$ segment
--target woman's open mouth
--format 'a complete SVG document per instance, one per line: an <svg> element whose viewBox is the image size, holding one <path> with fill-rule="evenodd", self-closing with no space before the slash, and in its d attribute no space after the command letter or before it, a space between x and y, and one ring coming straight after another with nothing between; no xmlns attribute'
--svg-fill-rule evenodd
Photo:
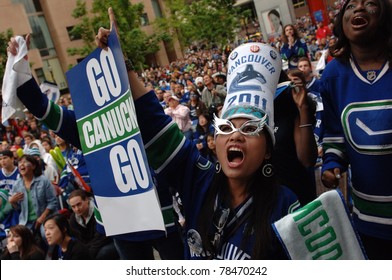
<svg viewBox="0 0 392 280"><path fill-rule="evenodd" d="M230 147L227 154L227 157L229 164L230 167L235 167L239 165L243 162L244 158L244 155L242 150L236 147Z"/></svg>
<svg viewBox="0 0 392 280"><path fill-rule="evenodd" d="M367 25L368 24L368 20L365 17L361 16L356 16L352 19L351 24L356 28L361 28Z"/></svg>

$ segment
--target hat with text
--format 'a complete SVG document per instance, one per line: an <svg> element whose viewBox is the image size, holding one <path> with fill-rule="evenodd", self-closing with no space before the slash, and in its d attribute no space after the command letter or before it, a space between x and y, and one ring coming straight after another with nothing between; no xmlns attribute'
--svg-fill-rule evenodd
<svg viewBox="0 0 392 280"><path fill-rule="evenodd" d="M254 42L244 44L233 50L229 57L228 63L227 80L227 94L221 115L222 119L246 118L254 120L265 120L265 124L273 142L275 142L274 133L274 96L278 83L282 67L282 62L280 54L270 45Z"/></svg>

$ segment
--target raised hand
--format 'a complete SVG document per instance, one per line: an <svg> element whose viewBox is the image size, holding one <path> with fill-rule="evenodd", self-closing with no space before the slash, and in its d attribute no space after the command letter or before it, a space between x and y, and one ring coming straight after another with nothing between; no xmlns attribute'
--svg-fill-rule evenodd
<svg viewBox="0 0 392 280"><path fill-rule="evenodd" d="M112 8L110 6L108 9L108 13L110 21L110 29L106 29L102 27L99 28L98 33L95 37L95 41L98 47L105 49L107 48L108 37L113 28L115 28L118 38L119 36L117 26L114 13Z"/></svg>
<svg viewBox="0 0 392 280"><path fill-rule="evenodd" d="M16 55L17 55L18 50L19 46L15 38L16 37L11 37L9 43L8 41L7 53L9 53L15 56ZM30 41L31 35L29 34L27 34L25 38L26 43L28 50L30 46ZM24 58L27 60L28 59L27 54Z"/></svg>

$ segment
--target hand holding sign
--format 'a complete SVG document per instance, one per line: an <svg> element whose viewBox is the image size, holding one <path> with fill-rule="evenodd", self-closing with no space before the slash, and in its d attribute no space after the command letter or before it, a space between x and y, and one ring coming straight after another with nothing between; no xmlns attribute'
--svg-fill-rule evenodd
<svg viewBox="0 0 392 280"><path fill-rule="evenodd" d="M112 8L110 6L108 9L108 13L110 21L110 30L106 29L102 27L99 28L98 33L95 38L95 41L98 47L102 48L106 50L107 49L108 37L112 30L115 29L117 36L119 39L118 29L117 31L117 26L114 13Z"/></svg>

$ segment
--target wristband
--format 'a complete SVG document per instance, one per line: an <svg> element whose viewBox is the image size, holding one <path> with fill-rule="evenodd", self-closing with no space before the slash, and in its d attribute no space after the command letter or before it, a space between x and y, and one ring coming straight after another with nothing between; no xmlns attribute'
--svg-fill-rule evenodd
<svg viewBox="0 0 392 280"><path fill-rule="evenodd" d="M127 72L134 71L135 69L135 68L131 60L127 58L124 58L124 60L126 67Z"/></svg>
<svg viewBox="0 0 392 280"><path fill-rule="evenodd" d="M307 124L299 125L299 128L311 127L313 125L310 123Z"/></svg>

